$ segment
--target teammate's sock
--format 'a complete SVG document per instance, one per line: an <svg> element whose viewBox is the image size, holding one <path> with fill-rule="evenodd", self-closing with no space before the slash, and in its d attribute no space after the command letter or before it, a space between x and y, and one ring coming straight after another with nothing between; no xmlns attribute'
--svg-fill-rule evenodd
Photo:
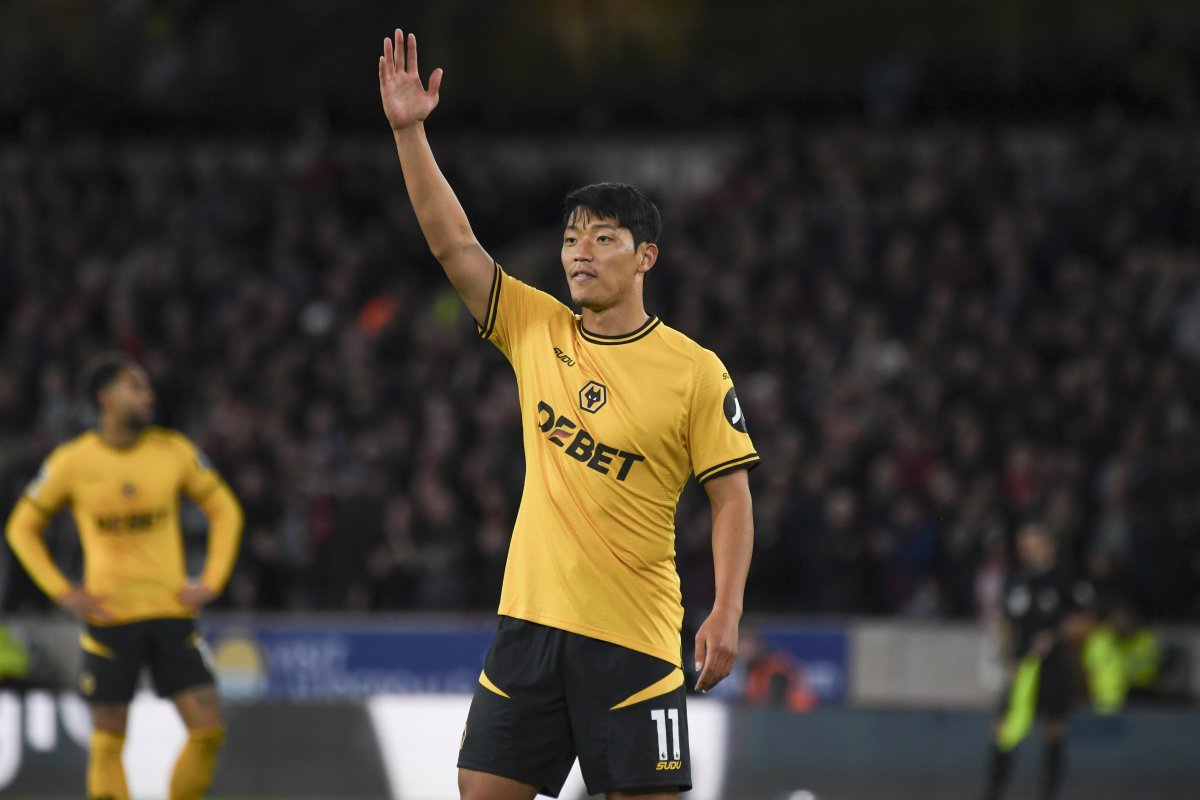
<svg viewBox="0 0 1200 800"><path fill-rule="evenodd" d="M1062 739L1051 739L1046 742L1045 746L1041 795L1042 800L1052 800L1056 797L1061 783L1064 763L1064 743Z"/></svg>
<svg viewBox="0 0 1200 800"><path fill-rule="evenodd" d="M189 729L188 740L175 765L170 784L170 800L200 800L211 783L218 753L225 740L225 729L219 727Z"/></svg>
<svg viewBox="0 0 1200 800"><path fill-rule="evenodd" d="M1012 758L1012 752L1001 748L997 746L993 746L991 754L991 761L986 792L985 796L986 800L999 800L1007 783L1011 768Z"/></svg>
<svg viewBox="0 0 1200 800"><path fill-rule="evenodd" d="M125 736L101 730L97 730L92 733L90 740L90 753L87 774L87 791L89 800L130 800L122 759Z"/></svg>

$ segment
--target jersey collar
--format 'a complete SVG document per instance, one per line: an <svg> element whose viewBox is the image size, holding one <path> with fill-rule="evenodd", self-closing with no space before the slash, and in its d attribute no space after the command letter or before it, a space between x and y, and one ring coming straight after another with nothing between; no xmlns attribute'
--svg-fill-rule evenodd
<svg viewBox="0 0 1200 800"><path fill-rule="evenodd" d="M110 442L95 428L91 429L90 432L98 443L104 448L115 453L125 453L130 452L137 448L143 441L150 426L146 426L139 432L137 437L129 444L123 447L114 444Z"/></svg>
<svg viewBox="0 0 1200 800"><path fill-rule="evenodd" d="M657 316L652 316L644 323L632 332L616 335L604 335L590 332L584 327L581 316L577 316L577 326L581 336L588 342L601 345L615 345L631 343L643 338L662 322Z"/></svg>

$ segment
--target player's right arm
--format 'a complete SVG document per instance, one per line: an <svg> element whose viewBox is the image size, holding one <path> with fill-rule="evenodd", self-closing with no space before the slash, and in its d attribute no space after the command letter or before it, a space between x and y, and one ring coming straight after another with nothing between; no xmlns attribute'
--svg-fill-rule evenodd
<svg viewBox="0 0 1200 800"><path fill-rule="evenodd" d="M405 35L397 28L394 39L385 38L379 65L380 94L385 113L391 126L409 197L428 245L477 323L484 324L495 271L494 262L476 239L464 210L437 164L425 134L424 121L438 104L443 70L437 69L430 75L428 91L423 86L417 70L417 44L413 34Z"/></svg>
<svg viewBox="0 0 1200 800"><path fill-rule="evenodd" d="M11 513L6 526L6 538L14 554L39 588L64 608L81 619L104 621L110 619L111 615L100 600L81 587L74 586L58 568L45 544L43 533L48 522L67 500L69 495L68 468L61 448L48 458L37 476L22 495Z"/></svg>

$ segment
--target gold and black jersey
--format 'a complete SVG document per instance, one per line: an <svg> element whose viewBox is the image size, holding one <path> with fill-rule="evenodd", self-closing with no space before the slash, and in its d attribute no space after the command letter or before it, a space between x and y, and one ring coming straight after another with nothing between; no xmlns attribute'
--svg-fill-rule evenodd
<svg viewBox="0 0 1200 800"><path fill-rule="evenodd" d="M557 300L507 275L498 265L480 335L494 343L511 362L517 379L526 461L525 485L508 555L499 613L614 643L680 665L680 634L683 612L675 555L674 518L679 495L691 474L702 482L733 470L750 468L758 462L729 373L717 356L655 318L624 336L602 336L585 330L579 317Z"/></svg>
<svg viewBox="0 0 1200 800"><path fill-rule="evenodd" d="M77 527L84 555L84 587L102 601L117 623L153 618L191 616L191 612L176 599L187 580L179 516L181 494L187 494L203 509L210 521L209 552L201 582L214 591L221 591L233 567L243 515L233 494L190 441L178 432L150 427L129 448L119 449L107 444L96 432L87 432L54 450L15 508L8 524L8 538L15 552L40 588L57 600L71 588L69 583L53 562L40 535L47 521L64 506L69 506Z"/></svg>

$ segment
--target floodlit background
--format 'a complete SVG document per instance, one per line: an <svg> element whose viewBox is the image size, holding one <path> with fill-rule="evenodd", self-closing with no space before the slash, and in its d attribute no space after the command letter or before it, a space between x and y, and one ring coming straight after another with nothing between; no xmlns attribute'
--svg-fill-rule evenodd
<svg viewBox="0 0 1200 800"><path fill-rule="evenodd" d="M973 796L982 788L988 720L1003 681L991 637L1017 520L1041 515L1108 607L1126 600L1158 637L1162 658L1157 681L1121 715L1077 717L1064 797L1185 797L1196 786L1200 641L1200 12L1194 2L867 2L555 0L485 3L8 0L0 11L0 498L14 502L49 450L90 423L78 392L81 366L94 352L119 346L146 365L158 392L161 421L195 438L237 491L248 515L243 549L229 590L204 619L232 722L216 797L450 798L465 704L486 648L523 475L517 400L509 365L475 330L426 248L409 206L378 98L375 64L383 37L398 25L419 34L422 72L446 68L441 104L427 125L434 148L484 244L512 273L566 298L556 256L561 195L581 183L621 179L646 189L664 210L663 256L648 281L648 309L720 354L732 370L763 465L752 474L757 537L740 671L692 712L698 798L860 800ZM75 630L0 547L0 697L0 790L21 797L77 796L83 780L87 714L73 694ZM702 620L713 595L707 502L693 486L679 505L677 548L690 629ZM128 756L135 795L157 797L180 729L149 699L138 706ZM78 575L82 557L67 513L46 530L59 565ZM184 518L192 565L204 560L204 518L190 508ZM1030 746L1018 780L1032 779L1039 754Z"/></svg>

